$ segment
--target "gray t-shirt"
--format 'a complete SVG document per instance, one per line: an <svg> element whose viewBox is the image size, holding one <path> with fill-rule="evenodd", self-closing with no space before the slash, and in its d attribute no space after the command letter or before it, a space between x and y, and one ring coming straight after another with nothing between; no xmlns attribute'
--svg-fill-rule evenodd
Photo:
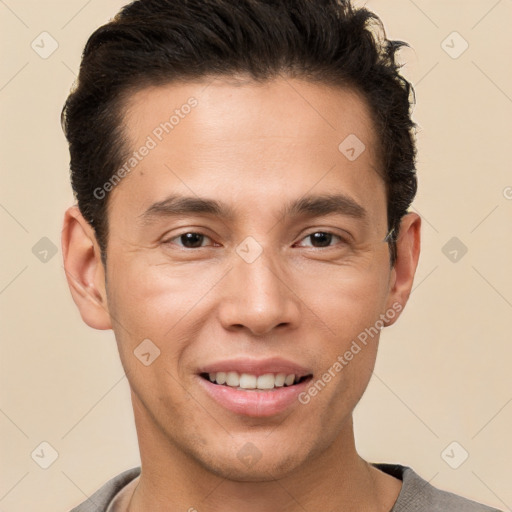
<svg viewBox="0 0 512 512"><path fill-rule="evenodd" d="M418 475L409 467L396 464L374 463L372 464L382 471L402 480L402 487L396 502L390 512L502 512L497 510L448 492L437 489ZM123 489L139 476L141 470L140 466L123 472L106 483L87 500L71 510L70 512L117 512L115 504L120 496Z"/></svg>

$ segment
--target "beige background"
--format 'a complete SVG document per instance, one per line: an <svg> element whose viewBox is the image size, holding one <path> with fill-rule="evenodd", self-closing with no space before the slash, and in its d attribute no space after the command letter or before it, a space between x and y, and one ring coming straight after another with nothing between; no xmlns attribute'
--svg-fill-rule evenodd
<svg viewBox="0 0 512 512"><path fill-rule="evenodd" d="M366 3L383 18L389 37L408 41L415 50L404 50L405 74L415 84L418 102L414 116L419 125L419 194L413 206L423 217L423 250L413 293L399 324L384 331L376 370L367 392L356 411L357 445L367 460L403 463L437 486L512 511L511 460L512 389L510 324L512 317L512 175L509 154L512 129L512 30L512 0L373 0ZM91 31L114 15L124 1L74 0L60 1L0 0L2 64L0 75L1 162L0 219L4 259L0 269L0 297L2 336L0 411L1 463L0 512L65 512L89 496L108 479L139 462L127 381L119 361L112 332L94 331L83 324L65 283L60 246L60 232L64 209L73 202L68 176L68 152L59 124L59 112L77 71L81 51ZM44 60L30 46L42 31L48 31L60 47ZM31 455L46 440L59 454L49 469L42 469ZM33 252L33 246L46 236L59 250L44 263ZM453 263L453 247L442 248L455 236L469 251ZM457 469L449 467L461 461L465 449L470 457ZM470 47L456 59L465 41Z"/></svg>

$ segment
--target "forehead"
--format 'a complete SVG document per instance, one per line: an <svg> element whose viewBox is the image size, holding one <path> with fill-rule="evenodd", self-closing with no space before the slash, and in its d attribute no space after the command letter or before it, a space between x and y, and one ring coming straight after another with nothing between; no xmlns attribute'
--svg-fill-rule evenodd
<svg viewBox="0 0 512 512"><path fill-rule="evenodd" d="M314 134L324 138L328 132L336 132L340 135L349 130L363 138L370 153L376 149L375 129L370 109L362 93L350 87L338 87L321 83L283 77L261 82L231 77L212 77L193 82L174 82L166 85L146 87L127 96L124 111L124 128L129 140L134 144L145 135L153 133L158 139L161 125L170 122L172 131L164 131L164 135L180 133L179 125L189 125L195 122L194 128L202 128L195 133L203 137L207 135L221 144L228 144L232 140L225 137L233 128L240 135L256 139L260 137L310 137ZM193 121L183 122L187 117L193 118Z"/></svg>
<svg viewBox="0 0 512 512"><path fill-rule="evenodd" d="M376 134L368 105L360 94L354 90L287 78L280 78L261 83L213 78L196 82L176 83L143 89L129 96L125 106L123 127L126 140L127 158L145 146L150 147L112 193L111 202L118 196L129 202L134 215L146 210L150 203L163 200L171 193L201 196L222 195L229 202L261 207L261 197L265 197L269 205L275 200L281 204L316 187L316 193L330 192L338 183L352 189L352 197L356 200L365 190L377 199L382 195L383 182L378 175L378 155Z"/></svg>

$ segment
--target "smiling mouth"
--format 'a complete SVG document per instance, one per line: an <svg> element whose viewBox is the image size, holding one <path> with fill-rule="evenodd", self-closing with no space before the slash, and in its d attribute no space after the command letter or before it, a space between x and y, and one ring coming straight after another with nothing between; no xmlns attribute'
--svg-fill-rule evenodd
<svg viewBox="0 0 512 512"><path fill-rule="evenodd" d="M200 377L216 385L227 387L244 391L269 391L281 388L292 387L312 378L311 374L300 376L295 374L275 373L267 373L259 376L248 373L241 373L234 371L228 371L230 372L201 373Z"/></svg>

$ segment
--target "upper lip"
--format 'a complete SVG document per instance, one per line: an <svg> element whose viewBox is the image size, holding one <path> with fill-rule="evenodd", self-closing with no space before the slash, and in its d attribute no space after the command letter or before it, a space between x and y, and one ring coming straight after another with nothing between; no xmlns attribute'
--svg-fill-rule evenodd
<svg viewBox="0 0 512 512"><path fill-rule="evenodd" d="M265 359L243 358L231 359L210 363L200 368L198 373L211 373L235 371L239 373L246 373L258 376L270 373L278 374L283 373L288 375L293 374L300 378L311 374L312 372L303 366L288 360L278 357L274 357Z"/></svg>

